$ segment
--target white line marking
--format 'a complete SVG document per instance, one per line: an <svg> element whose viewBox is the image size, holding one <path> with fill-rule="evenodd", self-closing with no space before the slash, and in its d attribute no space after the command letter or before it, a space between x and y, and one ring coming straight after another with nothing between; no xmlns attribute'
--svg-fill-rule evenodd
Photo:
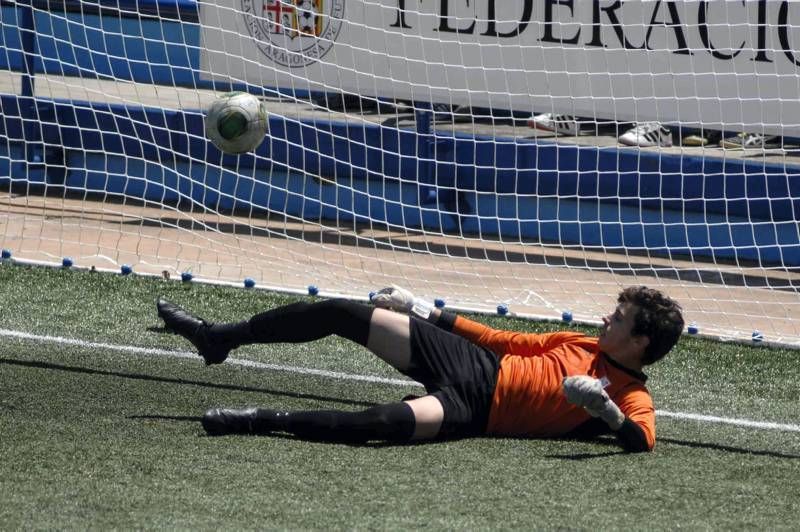
<svg viewBox="0 0 800 532"><path fill-rule="evenodd" d="M76 346L86 348L107 350L135 354L181 358L197 360L198 356L195 352L179 351L95 342L54 336L37 335L14 330L0 329L0 336L42 342ZM406 379L387 378L378 376L355 374L310 368L263 363L248 360L229 358L225 363L251 368L346 380L401 386L422 387L419 383ZM656 414L662 417L711 423L719 423L761 429L768 429L789 432L800 432L800 425L757 421L751 420L657 410Z"/></svg>
<svg viewBox="0 0 800 532"><path fill-rule="evenodd" d="M789 432L800 432L800 425L756 421L744 419L728 418L708 415L672 412L660 410L656 412L659 416L663 417L704 422L729 424L738 426L765 429L770 429Z"/></svg>
<svg viewBox="0 0 800 532"><path fill-rule="evenodd" d="M37 335L13 330L0 329L0 336L13 337L13 338L66 345L72 345L85 348L106 350L137 354L171 357L176 358L188 358L194 360L200 360L197 352L179 351L95 342L81 340L62 337ZM422 387L419 383L406 379L387 378L376 376L354 374L309 368L263 363L230 357L224 363L244 367L340 379L385 384Z"/></svg>

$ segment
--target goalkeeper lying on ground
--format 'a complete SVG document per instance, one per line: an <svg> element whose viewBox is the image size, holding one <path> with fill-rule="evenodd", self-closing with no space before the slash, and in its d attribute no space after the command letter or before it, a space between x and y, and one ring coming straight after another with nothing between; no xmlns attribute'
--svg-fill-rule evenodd
<svg viewBox="0 0 800 532"><path fill-rule="evenodd" d="M237 324L210 324L165 301L157 301L158 313L168 328L191 340L208 365L222 363L232 349L251 343L306 342L334 334L361 344L401 372L424 385L428 394L355 412L329 410L289 412L259 408L237 410L216 408L206 412L201 423L210 435L285 432L310 440L345 442L429 440L487 435L531 437L584 437L613 431L623 448L630 451L651 451L655 442L655 412L641 369L665 356L676 343L684 326L680 305L656 290L636 286L621 291L615 311L605 318L598 338L571 332L531 334L497 330L434 307L398 287L383 289L373 299L374 307L343 300L327 300L315 303L296 303L264 312Z"/></svg>

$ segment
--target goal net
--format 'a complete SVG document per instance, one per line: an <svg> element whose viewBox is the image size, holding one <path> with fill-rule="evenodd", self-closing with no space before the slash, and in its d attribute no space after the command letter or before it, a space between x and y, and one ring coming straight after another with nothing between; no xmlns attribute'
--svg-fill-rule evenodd
<svg viewBox="0 0 800 532"><path fill-rule="evenodd" d="M693 331L725 338L751 339L800 346L800 177L800 106L796 105L800 74L800 8L793 2L446 0L119 0L112 2L27 0L0 3L0 242L6 259L166 276L278 289L367 299L369 292L394 283L455 308L559 320L565 317L595 323L613 307L619 289L635 283L660 288L680 302ZM220 153L204 135L204 111L218 95L233 89L261 97L270 117L266 138L254 152L237 156Z"/></svg>

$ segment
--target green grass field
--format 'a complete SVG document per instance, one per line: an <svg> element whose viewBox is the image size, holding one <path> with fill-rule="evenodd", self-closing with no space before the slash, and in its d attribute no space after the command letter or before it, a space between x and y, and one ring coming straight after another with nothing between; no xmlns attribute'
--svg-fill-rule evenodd
<svg viewBox="0 0 800 532"><path fill-rule="evenodd" d="M0 529L528 529L797 529L800 490L800 352L762 346L742 346L686 337L664 361L649 369L650 385L658 411L785 424L777 430L659 415L657 449L651 454L625 455L607 441L586 442L480 438L455 442L395 446L379 445L357 446L311 443L287 437L206 437L197 420L208 407L258 405L291 409L326 408L357 409L419 391L415 386L363 381L311 374L289 368L322 369L356 375L402 377L361 348L335 338L304 345L249 346L234 353L234 358L259 364L204 367L183 339L163 332L153 302L161 294L211 320L237 320L294 298L261 291L163 281L155 279L12 265L0 264L0 465ZM557 330L561 325L482 316L492 326L531 331ZM288 367L269 370L266 363Z"/></svg>

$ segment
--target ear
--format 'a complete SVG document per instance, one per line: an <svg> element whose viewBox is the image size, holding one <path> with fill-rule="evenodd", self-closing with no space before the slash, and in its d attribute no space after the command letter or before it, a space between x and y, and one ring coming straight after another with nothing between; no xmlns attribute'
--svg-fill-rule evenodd
<svg viewBox="0 0 800 532"><path fill-rule="evenodd" d="M650 338L646 335L642 334L643 335L637 335L632 337L633 345L642 353L644 353L645 349L649 346L650 342Z"/></svg>

